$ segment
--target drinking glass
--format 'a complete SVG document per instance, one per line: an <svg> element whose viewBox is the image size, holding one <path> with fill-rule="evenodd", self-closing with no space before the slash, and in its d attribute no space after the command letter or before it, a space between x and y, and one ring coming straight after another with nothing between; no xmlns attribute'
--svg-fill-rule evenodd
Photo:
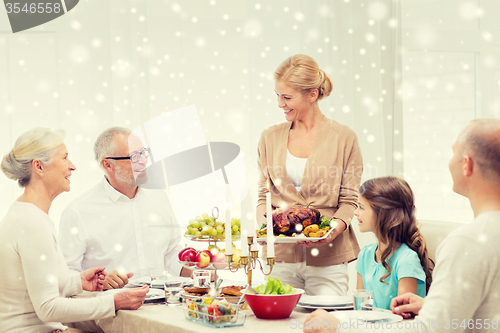
<svg viewBox="0 0 500 333"><path fill-rule="evenodd" d="M373 308L373 298L374 300L373 291L371 290L362 289L358 289L353 293L354 299L354 310L372 310Z"/></svg>
<svg viewBox="0 0 500 333"><path fill-rule="evenodd" d="M165 288L164 283L167 279L166 273L164 270L160 269L150 269L150 288L156 288L163 289Z"/></svg>
<svg viewBox="0 0 500 333"><path fill-rule="evenodd" d="M194 287L210 287L211 279L211 275L210 271L206 270L195 270L193 273L193 283Z"/></svg>
<svg viewBox="0 0 500 333"><path fill-rule="evenodd" d="M182 281L174 280L173 281L167 280L165 283L165 294L167 306L168 305L174 306L181 305L182 302L180 293L183 289L183 283Z"/></svg>

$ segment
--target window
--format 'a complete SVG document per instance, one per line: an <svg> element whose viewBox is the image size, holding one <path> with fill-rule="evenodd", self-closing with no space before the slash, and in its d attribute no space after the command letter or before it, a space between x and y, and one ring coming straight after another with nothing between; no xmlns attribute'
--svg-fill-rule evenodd
<svg viewBox="0 0 500 333"><path fill-rule="evenodd" d="M477 118L498 117L498 87L498 69L496 63L499 58L499 47L493 43L492 31L500 31L500 24L492 20L485 14L494 4L492 0L463 2L459 1L439 0L417 1L402 1L401 13L402 23L402 75L404 176L413 188L416 197L417 217L423 219L469 222L474 218L468 200L452 192L452 180L447 167L452 154L451 147L460 132L470 120Z"/></svg>

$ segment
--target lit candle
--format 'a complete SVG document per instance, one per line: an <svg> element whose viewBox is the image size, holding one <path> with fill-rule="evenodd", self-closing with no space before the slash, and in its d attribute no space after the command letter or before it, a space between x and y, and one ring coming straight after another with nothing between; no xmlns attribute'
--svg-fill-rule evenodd
<svg viewBox="0 0 500 333"><path fill-rule="evenodd" d="M232 230L230 212L231 203L230 201L229 192L227 188L226 193L226 211L225 232L225 254L227 255L231 255L232 253Z"/></svg>
<svg viewBox="0 0 500 333"><path fill-rule="evenodd" d="M274 237L273 232L272 211L271 201L270 182L268 178L267 182L266 203L267 228L267 257L274 257Z"/></svg>
<svg viewBox="0 0 500 333"><path fill-rule="evenodd" d="M248 250L247 235L247 231L245 228L241 233L241 256L248 256Z"/></svg>

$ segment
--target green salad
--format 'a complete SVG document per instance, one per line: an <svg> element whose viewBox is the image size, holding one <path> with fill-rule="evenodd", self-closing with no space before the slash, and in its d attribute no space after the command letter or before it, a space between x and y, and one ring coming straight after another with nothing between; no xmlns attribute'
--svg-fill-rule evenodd
<svg viewBox="0 0 500 333"><path fill-rule="evenodd" d="M267 283L261 285L256 287L255 289L258 293L268 295L279 295L292 294L296 293L296 290L291 286L287 284L283 285L281 281L277 278L269 277ZM252 293L248 291L247 291L247 293Z"/></svg>

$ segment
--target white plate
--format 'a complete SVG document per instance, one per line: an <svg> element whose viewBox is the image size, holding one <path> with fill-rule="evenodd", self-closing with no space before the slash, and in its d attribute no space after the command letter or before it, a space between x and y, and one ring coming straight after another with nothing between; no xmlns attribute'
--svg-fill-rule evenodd
<svg viewBox="0 0 500 333"><path fill-rule="evenodd" d="M336 225L331 227L327 233L322 237L306 237L305 235L301 234L297 236L294 237L290 236L276 236L274 237L275 241L275 243L296 243L304 241L313 242L317 242L324 239L328 237L333 230L335 229ZM267 240L264 236L263 238L257 238L257 242L264 242Z"/></svg>
<svg viewBox="0 0 500 333"><path fill-rule="evenodd" d="M189 285L193 283L193 279L192 278L184 277L179 277L175 276L177 277L169 277L165 280L166 279L157 279L153 284L155 287L157 283L160 284L166 283L168 286L168 282L178 281L182 281L184 285ZM127 286L139 286L148 285L148 287L151 283L151 278L148 276L143 276L145 277L141 277L130 280Z"/></svg>
<svg viewBox="0 0 500 333"><path fill-rule="evenodd" d="M146 302L149 301L163 299L165 299L165 291L161 289L150 288L145 300Z"/></svg>
<svg viewBox="0 0 500 333"><path fill-rule="evenodd" d="M342 321L363 320L369 322L376 322L380 321L389 322L398 322L403 320L403 318L388 311L370 311L350 310L345 311L337 311L330 313Z"/></svg>
<svg viewBox="0 0 500 333"><path fill-rule="evenodd" d="M275 243L296 243L304 241L313 242L317 242L326 238L327 238L334 229L334 227L330 228L328 232L322 237L307 237L302 234L298 236L293 237L291 236L280 237L276 236L274 239L275 239Z"/></svg>
<svg viewBox="0 0 500 333"><path fill-rule="evenodd" d="M327 307L350 306L352 309L353 303L353 297L345 296L321 296L303 295L299 301L299 305L306 306L316 306Z"/></svg>
<svg viewBox="0 0 500 333"><path fill-rule="evenodd" d="M297 306L295 307L310 310L322 309L325 310L352 310L353 308L353 304L349 305L329 306L325 306L311 305L301 304L297 304Z"/></svg>
<svg viewBox="0 0 500 333"><path fill-rule="evenodd" d="M147 302L148 301L161 299L165 299L165 294L164 290L152 288L150 288L148 293L147 293L145 301ZM126 291L128 289L124 289L123 288L119 289L114 289L108 290L103 292L100 296L105 295L114 294Z"/></svg>

